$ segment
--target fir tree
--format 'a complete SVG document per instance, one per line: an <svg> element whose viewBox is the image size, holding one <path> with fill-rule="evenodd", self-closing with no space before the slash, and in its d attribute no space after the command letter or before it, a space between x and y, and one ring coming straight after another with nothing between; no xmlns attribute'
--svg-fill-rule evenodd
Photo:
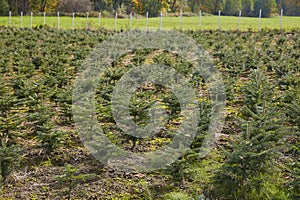
<svg viewBox="0 0 300 200"><path fill-rule="evenodd" d="M251 199L263 196L262 191L266 183L271 182L275 188L279 187L276 183L272 183L273 179L273 175L276 171L276 161L279 157L279 151L282 137L286 130L283 124L283 112L276 105L273 101L275 92L274 88L268 81L262 70L253 70L249 76L250 80L244 87L243 91L245 95L244 100L244 107L242 111L240 120L242 130L241 135L239 135L232 146L233 150L230 152L226 152L228 159L216 174L214 183L215 187L215 195L231 199Z"/></svg>
<svg viewBox="0 0 300 200"><path fill-rule="evenodd" d="M10 173L12 171L14 164L18 163L19 157L19 149L16 143L16 140L18 136L17 131L18 126L21 124L20 116L17 116L16 113L18 112L17 107L18 99L14 98L14 92L5 81L2 77L0 80L0 194L2 190L2 183Z"/></svg>

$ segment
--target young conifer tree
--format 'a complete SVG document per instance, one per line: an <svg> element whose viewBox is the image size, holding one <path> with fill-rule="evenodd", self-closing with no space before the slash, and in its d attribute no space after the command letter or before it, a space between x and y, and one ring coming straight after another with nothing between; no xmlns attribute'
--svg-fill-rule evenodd
<svg viewBox="0 0 300 200"><path fill-rule="evenodd" d="M18 112L17 105L19 100L15 98L13 90L6 82L3 78L0 78L0 194L2 190L2 183L11 172L13 168L19 160L19 149L16 140L19 135L18 132L18 127L21 123L21 119L16 115Z"/></svg>
<svg viewBox="0 0 300 200"><path fill-rule="evenodd" d="M234 141L232 146L233 150L226 153L228 158L225 163L215 175L214 186L216 187L214 192L216 196L231 199L259 199L266 195L276 195L268 188L276 188L273 190L278 190L279 184L274 180L276 171L277 161L279 157L279 150L281 147L281 140L286 129L283 123L283 112L276 105L275 89L271 83L269 83L264 71L258 69L250 71L249 82L243 87L244 99L244 106L241 111L241 116L240 120L242 131ZM287 198L285 193L276 194Z"/></svg>

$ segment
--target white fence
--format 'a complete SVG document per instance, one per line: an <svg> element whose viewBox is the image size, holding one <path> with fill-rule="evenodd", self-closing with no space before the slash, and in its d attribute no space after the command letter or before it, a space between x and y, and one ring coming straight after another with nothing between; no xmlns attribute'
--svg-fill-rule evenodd
<svg viewBox="0 0 300 200"><path fill-rule="evenodd" d="M241 25L242 13L240 10L239 12L237 24L237 30L241 30ZM198 28L201 29L203 24L203 20L202 13L200 10L198 17L199 17L198 24ZM258 18L258 22L257 27L258 31L261 31L261 22L262 10L260 9ZM179 29L183 29L183 13L181 10L179 17ZM147 31L149 28L149 12L147 12L145 18L145 27ZM158 29L162 29L163 27L163 14L161 11ZM114 22L114 30L117 30L118 20L118 13L115 13ZM283 27L283 9L281 9L280 18L279 25L280 23L280 29L284 28ZM221 29L221 11L219 11L218 14L218 22L217 26L220 31ZM12 12L10 11L8 15L8 26L12 26ZM60 23L60 19L61 17L59 12L57 12L57 28L60 29L61 27ZM23 19L23 12L21 12L20 15L20 28L24 28ZM98 28L102 27L101 26L102 15L99 11L98 18ZM33 12L31 12L30 15L30 23L29 27L32 28L33 26L33 22L34 18L33 16ZM75 29L75 13L73 12L71 18L72 16L72 29ZM133 18L132 13L130 13L129 20L129 29L133 28L132 27L132 22ZM43 25L47 25L47 15L44 11L43 15ZM86 13L86 29L89 29L89 13ZM172 27L175 28L177 27Z"/></svg>

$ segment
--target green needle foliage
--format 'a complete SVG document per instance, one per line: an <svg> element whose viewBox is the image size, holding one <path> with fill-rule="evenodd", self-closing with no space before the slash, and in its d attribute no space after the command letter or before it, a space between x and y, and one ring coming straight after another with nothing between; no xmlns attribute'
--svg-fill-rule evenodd
<svg viewBox="0 0 300 200"><path fill-rule="evenodd" d="M79 183L80 183L96 175L94 174L80 174L79 172L79 168L70 164L65 164L65 173L63 176L57 177L58 182L63 185L67 187L66 193L67 197L68 200L70 200L73 191Z"/></svg>
<svg viewBox="0 0 300 200"><path fill-rule="evenodd" d="M35 106L35 111L32 115L31 113L30 119L33 120L34 124L34 130L37 135L38 140L41 142L41 146L44 150L45 155L50 155L51 152L55 149L59 147L63 144L63 138L65 134L65 132L60 130L56 130L52 121L52 118L54 114L55 113L51 112L49 106L44 103L40 103Z"/></svg>
<svg viewBox="0 0 300 200"><path fill-rule="evenodd" d="M215 187L214 194L225 199L259 199L267 197L267 199L285 199L289 197L283 192L278 192L280 187L280 180L278 180L276 170L278 164L279 152L283 135L288 130L284 127L283 120L283 113L275 104L274 100L275 89L268 81L264 71L259 70L252 70L249 77L250 81L244 86L243 90L245 95L244 99L245 105L242 109L242 115L240 120L242 129L243 130L232 146L233 150L227 153L228 159L215 175L214 185Z"/></svg>
<svg viewBox="0 0 300 200"><path fill-rule="evenodd" d="M18 163L19 159L19 149L16 143L16 139L18 138L17 130L19 125L20 125L21 121L19 117L15 115L18 111L15 107L19 100L15 98L12 90L2 77L0 79L0 195L2 192L2 183L11 172L14 166Z"/></svg>
<svg viewBox="0 0 300 200"><path fill-rule="evenodd" d="M49 127L51 127L52 126L48 124L44 124L44 128L48 131L44 132L38 132L38 137L42 144L42 146L45 151L45 155L49 155L53 150L58 148L58 147L62 146L63 142L63 138L65 134L65 132L63 131L49 129Z"/></svg>
<svg viewBox="0 0 300 200"><path fill-rule="evenodd" d="M168 193L165 195L165 199L170 200L188 200L192 199L189 195L181 192L170 192L172 193Z"/></svg>
<svg viewBox="0 0 300 200"><path fill-rule="evenodd" d="M285 98L286 103L285 103L287 119L288 121L294 128L290 135L289 136L289 141L287 142L288 146L287 151L285 152L288 158L289 158L287 162L287 169L286 169L289 173L289 175L291 178L289 182L291 198L295 199L299 199L300 197L300 88L296 86L296 88L291 90L290 93L287 94Z"/></svg>
<svg viewBox="0 0 300 200"><path fill-rule="evenodd" d="M89 187L97 185L112 194L102 193L101 199L122 198L115 193L126 193L126 198L143 199L150 197L157 199L165 197L165 193L180 191L198 200L200 193L211 199L299 199L299 176L300 101L299 57L300 43L299 30L264 30L260 32L198 31L183 31L207 50L221 73L226 92L226 118L223 131L215 149L205 158L198 157L203 140L207 134L211 119L213 107L207 86L200 73L191 75L193 68L192 64L177 56L177 52L166 52L155 49L135 50L119 58L108 66L101 76L96 92L95 102L96 116L105 136L110 141L102 140L102 135L92 138L89 150L96 152L94 156L103 158L104 163L111 158L111 151L116 146L135 153L156 151L173 140L182 121L182 117L179 100L169 88L147 83L137 88L129 100L129 117L140 127L150 124L160 113L166 116L166 123L158 123L164 126L150 138L138 138L127 134L117 124L112 113L111 99L114 88L122 78L131 68L145 64L162 64L173 68L189 80L189 84L199 92L198 100L200 110L198 132L189 151L166 169L155 173L137 174L126 180L122 175L107 168L102 169L110 175L118 176L115 183L121 188L112 192L110 184L99 184L98 180L93 183L85 183L79 180L80 172L66 169L62 183L69 186L66 188L38 187L30 187L33 195L40 199L55 199L57 190L72 194L72 198L82 198L81 193L87 194L87 198L94 198L91 190L73 191L77 186L85 184ZM4 187L3 197L7 199L26 199L29 191L28 184L44 181L48 184L58 164L68 162L86 162L88 170L94 167L91 158L85 154L72 122L71 106L72 102L72 87L85 58L89 56L95 46L114 33L103 29L97 30L57 30L46 27L29 29L0 28L0 152L1 175ZM52 165L46 168L30 165L39 162L39 148L43 149L49 161ZM30 177L23 179L18 177L27 169L45 172L45 176ZM151 184L145 198L136 182L139 178ZM57 148L65 142L63 135L66 131L73 133L69 135L69 142L57 156ZM88 80L81 88L86 89L93 80ZM165 158L152 157L160 163L165 162ZM130 150L130 146L136 140L136 145ZM17 165L20 160L22 166L20 170ZM168 23L164 17L164 28ZM104 176L109 182L111 176ZM78 158L73 158L78 150ZM16 180L12 174L16 170ZM38 138L40 145L35 145ZM20 145L25 150L20 152ZM203 24L204 28L211 26ZM61 162L51 162L53 159ZM7 25L7 16L4 20ZM253 31L257 25L257 19Z"/></svg>

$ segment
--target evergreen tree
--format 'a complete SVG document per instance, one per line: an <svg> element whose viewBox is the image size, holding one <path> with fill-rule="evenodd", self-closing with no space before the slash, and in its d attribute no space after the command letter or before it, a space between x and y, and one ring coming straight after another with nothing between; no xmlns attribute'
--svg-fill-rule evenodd
<svg viewBox="0 0 300 200"><path fill-rule="evenodd" d="M287 170L289 172L290 182L289 180L290 190L290 194L293 199L300 199L300 87L296 88L290 89L286 94L284 101L285 101L286 115L287 120L290 125L294 127L294 129L289 135L289 139L287 143L288 148L285 153L288 157Z"/></svg>
<svg viewBox="0 0 300 200"><path fill-rule="evenodd" d="M246 105L243 109L241 115L241 122L242 134L234 141L233 152L226 152L228 159L215 176L214 187L215 185L215 195L229 199L262 199L266 194L272 199L283 199L287 198L286 192L274 193L268 189L270 187L277 191L280 185L276 176L276 162L279 157L278 151L280 147L280 143L283 135L286 131L283 125L283 114L273 101L274 87L269 83L263 71L257 70L253 70L250 75L250 81L243 89L245 94L244 105Z"/></svg>
<svg viewBox="0 0 300 200"><path fill-rule="evenodd" d="M19 100L15 98L12 88L7 84L5 79L1 77L0 80L0 196L2 191L2 183L10 173L15 165L18 161L19 155L18 156L19 150L15 140L18 136L17 129L21 123L20 116L17 116L18 111L16 107Z"/></svg>

